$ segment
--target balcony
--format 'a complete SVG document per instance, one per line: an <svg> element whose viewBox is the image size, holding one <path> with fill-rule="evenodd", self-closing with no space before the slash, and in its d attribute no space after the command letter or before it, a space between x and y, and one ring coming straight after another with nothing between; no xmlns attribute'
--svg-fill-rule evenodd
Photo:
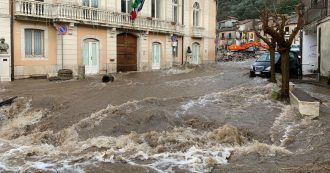
<svg viewBox="0 0 330 173"><path fill-rule="evenodd" d="M193 27L192 28L192 37L200 38L203 37L204 28L202 27L195 26Z"/></svg>
<svg viewBox="0 0 330 173"><path fill-rule="evenodd" d="M97 8L93 8L82 6L67 4L63 4L53 3L55 4L41 2L37 1L21 0L16 0L15 5L15 16L17 19L36 20L43 20L57 22L68 22L84 24L91 25L98 25L107 27L111 27L124 28L136 30L150 31L166 33L174 33L182 36L184 30L184 26L176 24L170 21L155 19L148 17L137 17L134 22L131 20L131 16L129 14L116 12Z"/></svg>
<svg viewBox="0 0 330 173"><path fill-rule="evenodd" d="M304 17L305 25L308 25L316 21L320 20L324 18L328 15L327 10L327 8L319 9L314 9L312 8L305 11Z"/></svg>
<svg viewBox="0 0 330 173"><path fill-rule="evenodd" d="M322 19L329 15L328 8L328 0L312 0L310 6L305 12L304 17L305 25L308 25L314 22Z"/></svg>
<svg viewBox="0 0 330 173"><path fill-rule="evenodd" d="M310 8L313 9L321 9L327 7L328 1L329 0L311 0L311 3Z"/></svg>

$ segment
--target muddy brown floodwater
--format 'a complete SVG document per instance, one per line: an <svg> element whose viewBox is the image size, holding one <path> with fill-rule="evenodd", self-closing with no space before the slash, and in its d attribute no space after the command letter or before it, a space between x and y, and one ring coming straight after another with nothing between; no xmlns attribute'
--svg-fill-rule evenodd
<svg viewBox="0 0 330 173"><path fill-rule="evenodd" d="M193 68L172 69L155 72L120 73L115 75L115 82L107 84L101 83L100 76L94 76L82 81L49 82L45 80L18 80L11 83L0 83L0 100L13 96L19 96L12 105L0 108L0 172L55 172L118 173L129 172L140 173L149 172L153 173L162 172L289 172L330 172L330 90L304 84L297 85L314 97L322 101L320 117L313 120L303 118L292 106L270 99L270 90L274 86L262 78L249 78L248 73L251 62L247 62L204 65Z"/></svg>

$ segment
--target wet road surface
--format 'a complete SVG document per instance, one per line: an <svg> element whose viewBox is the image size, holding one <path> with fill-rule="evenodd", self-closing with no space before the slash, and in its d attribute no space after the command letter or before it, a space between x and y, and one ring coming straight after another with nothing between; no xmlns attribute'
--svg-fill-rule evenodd
<svg viewBox="0 0 330 173"><path fill-rule="evenodd" d="M12 96L20 96L14 104L0 109L1 126L0 135L0 172L135 172L297 172L301 171L320 172L329 172L330 149L329 90L302 84L298 86L308 91L312 96L322 100L321 115L315 120L305 119L289 106L271 99L269 94L273 85L268 83L266 79L248 77L250 62L229 63L199 66L193 69L173 69L156 72L129 73L115 74L115 83L107 84L101 83L100 76L91 77L83 81L49 82L45 80L19 80L9 84L0 85L0 99Z"/></svg>

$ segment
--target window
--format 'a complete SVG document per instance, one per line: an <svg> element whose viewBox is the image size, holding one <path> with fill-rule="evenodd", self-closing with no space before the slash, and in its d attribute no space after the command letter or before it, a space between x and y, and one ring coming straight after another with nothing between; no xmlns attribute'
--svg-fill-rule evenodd
<svg viewBox="0 0 330 173"><path fill-rule="evenodd" d="M229 38L230 40L232 38L232 34L230 32L228 36Z"/></svg>
<svg viewBox="0 0 330 173"><path fill-rule="evenodd" d="M133 0L121 0L121 12L124 13L131 13L133 10L132 5L131 7L132 1Z"/></svg>
<svg viewBox="0 0 330 173"><path fill-rule="evenodd" d="M173 16L172 17L174 22L178 23L178 0L172 0L172 4L173 8L172 10L173 10L172 14Z"/></svg>
<svg viewBox="0 0 330 173"><path fill-rule="evenodd" d="M253 40L254 40L254 34L252 33L250 33L250 39Z"/></svg>
<svg viewBox="0 0 330 173"><path fill-rule="evenodd" d="M152 0L152 2L151 13L153 18L160 18L160 9L161 9L160 7L161 3L160 5L161 1L159 0Z"/></svg>
<svg viewBox="0 0 330 173"><path fill-rule="evenodd" d="M44 32L43 30L33 29L25 29L24 35L25 41L25 56L28 57L43 57L44 55Z"/></svg>
<svg viewBox="0 0 330 173"><path fill-rule="evenodd" d="M99 4L98 0L83 0L83 6L91 7L96 8L98 8Z"/></svg>
<svg viewBox="0 0 330 173"><path fill-rule="evenodd" d="M199 26L200 23L199 20L200 7L198 2L195 2L193 6L193 26Z"/></svg>
<svg viewBox="0 0 330 173"><path fill-rule="evenodd" d="M97 10L93 9L83 9L83 15L84 19L97 19ZM83 4L82 2L83 6L84 6L92 8L97 8L99 7L99 3L98 0L83 0Z"/></svg>

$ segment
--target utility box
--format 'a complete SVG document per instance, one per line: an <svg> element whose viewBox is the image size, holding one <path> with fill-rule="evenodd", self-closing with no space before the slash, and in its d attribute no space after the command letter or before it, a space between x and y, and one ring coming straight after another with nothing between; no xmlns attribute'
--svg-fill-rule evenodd
<svg viewBox="0 0 330 173"><path fill-rule="evenodd" d="M0 81L11 81L11 56L6 54L0 54Z"/></svg>

